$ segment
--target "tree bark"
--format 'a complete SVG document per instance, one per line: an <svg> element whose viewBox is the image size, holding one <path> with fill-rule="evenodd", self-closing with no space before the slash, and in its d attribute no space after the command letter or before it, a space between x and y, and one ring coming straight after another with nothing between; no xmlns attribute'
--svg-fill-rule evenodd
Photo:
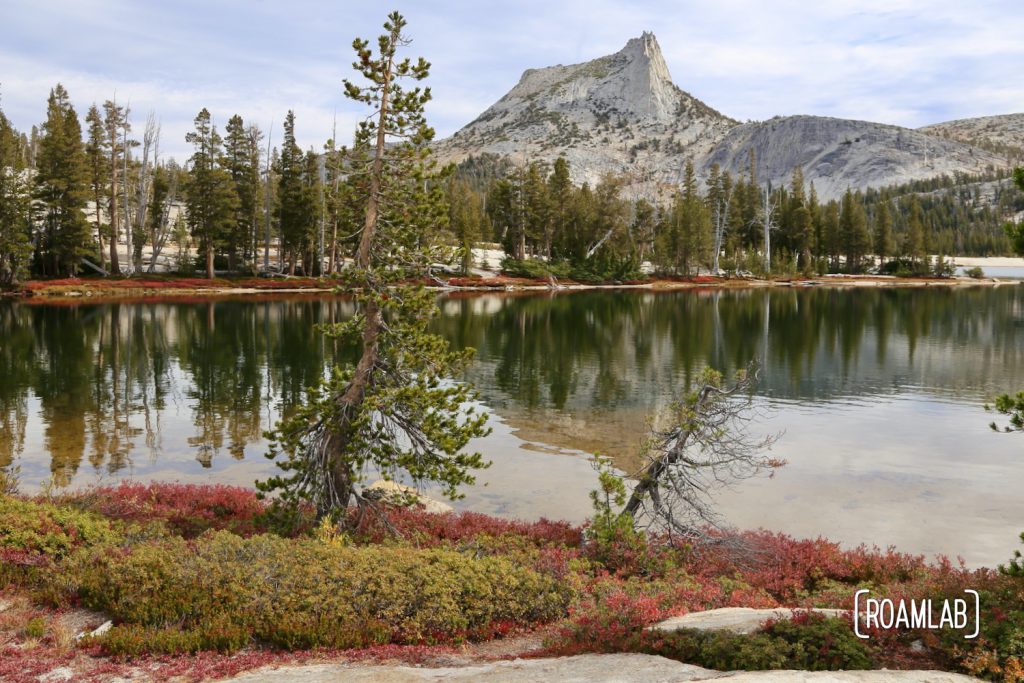
<svg viewBox="0 0 1024 683"><path fill-rule="evenodd" d="M352 410L363 402L379 357L378 343L383 324L382 312L376 300L371 296L366 300L362 337L363 349L353 377L346 390L338 400L342 413L346 418L341 430L332 434L328 442L331 482L336 493L343 495L342 501L347 502L352 491L352 469L344 456L344 448L348 440L347 431ZM356 267L367 271L371 266L372 249L378 225L379 211L379 197L383 172L387 121L391 80L393 76L393 49L382 79L375 151L369 182L369 193L363 229L356 257ZM392 35L392 46L397 43L398 36L395 30Z"/></svg>

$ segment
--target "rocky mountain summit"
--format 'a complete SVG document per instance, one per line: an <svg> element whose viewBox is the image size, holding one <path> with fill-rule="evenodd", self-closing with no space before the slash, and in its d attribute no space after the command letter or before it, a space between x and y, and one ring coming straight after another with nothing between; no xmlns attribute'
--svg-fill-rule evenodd
<svg viewBox="0 0 1024 683"><path fill-rule="evenodd" d="M759 182L786 183L798 165L823 199L839 196L848 188L863 189L960 172L973 174L1008 165L1006 151L960 130L974 130L965 121L950 129L935 127L917 130L870 122L811 116L777 117L767 121L740 124L675 86L654 34L645 33L614 54L583 63L526 70L516 86L468 125L435 146L441 160L460 161L470 156L491 152L521 165L536 160L551 162L563 155L570 161L573 181L595 183L606 173L625 176L633 194L664 196L678 184L687 159L705 176L715 162L735 174L748 168L750 150L754 151ZM1010 123L1000 122L1000 130L1016 131L1018 122L1024 126L1024 115L1011 115Z"/></svg>
<svg viewBox="0 0 1024 683"><path fill-rule="evenodd" d="M737 123L675 86L654 34L646 33L628 41L624 48L615 54L579 64L527 70L513 89L464 128L436 146L441 159L458 161L475 154L492 153L508 157L518 163L540 159L552 162L563 154L570 162L574 181L596 183L604 173L625 174L633 184L676 184L682 169L680 159L706 157L718 141Z"/></svg>

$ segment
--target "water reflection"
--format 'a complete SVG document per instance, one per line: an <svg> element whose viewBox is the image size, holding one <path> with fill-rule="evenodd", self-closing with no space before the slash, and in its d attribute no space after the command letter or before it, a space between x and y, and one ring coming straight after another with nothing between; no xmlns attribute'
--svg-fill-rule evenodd
<svg viewBox="0 0 1024 683"><path fill-rule="evenodd" d="M729 503L739 524L771 523L750 501L789 501L802 520L843 516L840 509L874 498L868 488L917 492L923 501L954 495L956 481L991 516L1015 526L1022 510L1013 495L1024 480L1017 472L1018 442L988 439L981 403L996 392L1024 389L1024 289L1013 287L956 289L795 289L671 292L592 292L538 296L456 296L443 299L437 329L459 346L475 346L478 359L467 373L503 425L478 447L502 462L487 475L491 488L470 493L468 502L489 511L527 515L545 508L540 493L532 499L523 482L554 475L572 478L572 502L551 511L582 518L591 476L585 460L570 464L558 450L609 453L623 469L632 469L647 415L685 390L687 382L708 365L730 372L757 358L763 360L761 399L780 408L770 427L789 431L780 446L793 464L772 485L753 484ZM0 302L0 467L17 461L28 483L51 475L58 485L127 476L248 483L270 471L262 435L338 357L353 353L318 334L316 324L344 319L353 311L348 300L308 298L52 304ZM980 444L986 449L965 459L963 454ZM816 498L806 492L820 483L824 492ZM822 508L825 497L836 500L835 510ZM794 526L779 516L779 527Z"/></svg>

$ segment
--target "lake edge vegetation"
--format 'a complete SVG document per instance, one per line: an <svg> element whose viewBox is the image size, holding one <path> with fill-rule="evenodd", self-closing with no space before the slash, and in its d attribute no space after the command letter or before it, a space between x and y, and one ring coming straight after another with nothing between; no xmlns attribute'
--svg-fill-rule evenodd
<svg viewBox="0 0 1024 683"><path fill-rule="evenodd" d="M413 507L387 507L385 518L365 517L342 533L334 525L317 525L312 507L288 536L271 533L268 505L251 490L236 487L125 483L116 486L33 498L0 494L0 581L5 599L31 598L19 624L6 621L1 674L14 680L32 662L78 661L78 666L185 662L201 653L239 656L257 665L278 653L313 651L358 659L379 657L423 662L433 647L439 657L451 646L540 629L545 646L532 654L562 655L589 652L649 652L716 669L946 668L997 680L1016 680L1023 669L1017 643L1024 613L1024 585L1011 571L968 570L941 558L934 561L875 548L844 549L824 539L800 540L763 531L737 533L747 554L739 562L729 542L699 546L664 537L592 535L587 528L552 521L518 522L472 513L431 514ZM646 626L670 616L723 606L852 608L853 590L866 587L875 595L911 599L942 599L974 587L982 593L982 639L965 642L959 632L878 631L866 644L854 638L848 621L798 615L791 624L772 623L750 636L648 633ZM75 641L60 632L62 609L94 609L115 623L104 635Z"/></svg>

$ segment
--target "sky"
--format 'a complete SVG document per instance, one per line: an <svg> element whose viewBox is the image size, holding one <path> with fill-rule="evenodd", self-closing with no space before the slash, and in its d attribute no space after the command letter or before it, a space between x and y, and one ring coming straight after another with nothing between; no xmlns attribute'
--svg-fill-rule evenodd
<svg viewBox="0 0 1024 683"><path fill-rule="evenodd" d="M809 114L869 120L914 127L952 119L1024 111L1024 4L1019 0L760 0L540 1L396 0L385 6L373 2L293 0L0 0L0 107L21 131L44 120L47 94L56 82L64 83L82 119L91 103L111 99L130 104L136 137L140 137L147 114L154 111L162 126L161 152L183 161L190 153L184 137L199 109L208 107L220 129L234 113L272 133L271 144L280 143L282 121L289 108L295 111L297 140L302 147L320 149L336 125L341 142L347 142L362 110L343 97L342 78L353 78L351 41L357 36L376 40L388 10L399 9L408 20L409 56L430 60L433 98L426 113L440 138L457 131L514 86L525 69L584 61L615 52L646 29L655 33L676 85L737 120L763 120L776 115Z"/></svg>

